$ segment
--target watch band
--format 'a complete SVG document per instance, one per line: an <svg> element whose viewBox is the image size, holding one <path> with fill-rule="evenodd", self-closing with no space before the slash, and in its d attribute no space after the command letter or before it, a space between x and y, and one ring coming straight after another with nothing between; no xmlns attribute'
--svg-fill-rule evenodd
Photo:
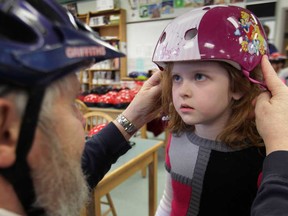
<svg viewBox="0 0 288 216"><path fill-rule="evenodd" d="M117 118L116 117L117 122L121 125L128 134L132 135L138 130L134 125L134 124L129 121L123 114L119 114Z"/></svg>

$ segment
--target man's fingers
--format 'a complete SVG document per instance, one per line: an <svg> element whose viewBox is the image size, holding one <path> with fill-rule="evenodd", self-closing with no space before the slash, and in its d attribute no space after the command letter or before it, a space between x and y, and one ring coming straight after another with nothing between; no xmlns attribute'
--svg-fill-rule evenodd
<svg viewBox="0 0 288 216"><path fill-rule="evenodd" d="M155 72L145 83L144 85L148 87L156 86L157 85L161 82L162 72L163 71L158 70L160 71Z"/></svg>
<svg viewBox="0 0 288 216"><path fill-rule="evenodd" d="M256 101L257 101L255 105L256 107L258 104L262 104L267 102L270 103L271 96L270 92L266 91L264 92L263 92L257 97Z"/></svg>
<svg viewBox="0 0 288 216"><path fill-rule="evenodd" d="M279 89L279 88L283 88L286 87L286 86L277 75L277 74L270 63L267 56L263 56L261 62L261 66L265 82L268 88L272 95L272 96L278 93Z"/></svg>

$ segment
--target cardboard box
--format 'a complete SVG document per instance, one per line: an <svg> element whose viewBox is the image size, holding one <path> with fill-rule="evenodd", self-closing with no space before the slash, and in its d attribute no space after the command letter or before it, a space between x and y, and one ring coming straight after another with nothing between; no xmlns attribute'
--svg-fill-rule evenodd
<svg viewBox="0 0 288 216"><path fill-rule="evenodd" d="M108 24L106 23L105 22L104 16L97 16L95 17L91 17L90 19L89 26L93 27L98 26L102 26Z"/></svg>
<svg viewBox="0 0 288 216"><path fill-rule="evenodd" d="M119 0L96 0L96 11L112 10L113 9L118 8L120 7L119 2Z"/></svg>

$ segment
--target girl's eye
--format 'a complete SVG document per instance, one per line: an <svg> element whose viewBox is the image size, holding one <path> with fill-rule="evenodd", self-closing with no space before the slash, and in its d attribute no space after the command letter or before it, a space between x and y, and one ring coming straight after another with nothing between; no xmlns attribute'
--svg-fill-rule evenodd
<svg viewBox="0 0 288 216"><path fill-rule="evenodd" d="M195 80L198 81L202 81L206 79L206 76L202 74L195 74Z"/></svg>
<svg viewBox="0 0 288 216"><path fill-rule="evenodd" d="M179 82L181 79L182 78L178 75L174 75L173 74L172 79L174 82Z"/></svg>

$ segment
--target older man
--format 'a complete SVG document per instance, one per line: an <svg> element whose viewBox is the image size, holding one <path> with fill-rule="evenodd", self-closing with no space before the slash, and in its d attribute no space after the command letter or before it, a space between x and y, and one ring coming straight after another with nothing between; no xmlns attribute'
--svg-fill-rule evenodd
<svg viewBox="0 0 288 216"><path fill-rule="evenodd" d="M97 38L88 28L75 19L62 7L53 0L1 0L0 5L0 133L0 215L21 215L78 216L81 208L86 200L88 188L81 167L81 160L83 156L82 165L92 188L100 180L117 158L126 152L130 147L127 141L137 129L155 116L157 112L157 99L160 92L160 73L153 76L143 87L139 94L119 119L109 125L102 134L91 140L84 147L83 117L74 105L74 101L78 93L79 85L77 78L74 72L101 60L123 56L124 55ZM109 146L105 140L111 140Z"/></svg>

